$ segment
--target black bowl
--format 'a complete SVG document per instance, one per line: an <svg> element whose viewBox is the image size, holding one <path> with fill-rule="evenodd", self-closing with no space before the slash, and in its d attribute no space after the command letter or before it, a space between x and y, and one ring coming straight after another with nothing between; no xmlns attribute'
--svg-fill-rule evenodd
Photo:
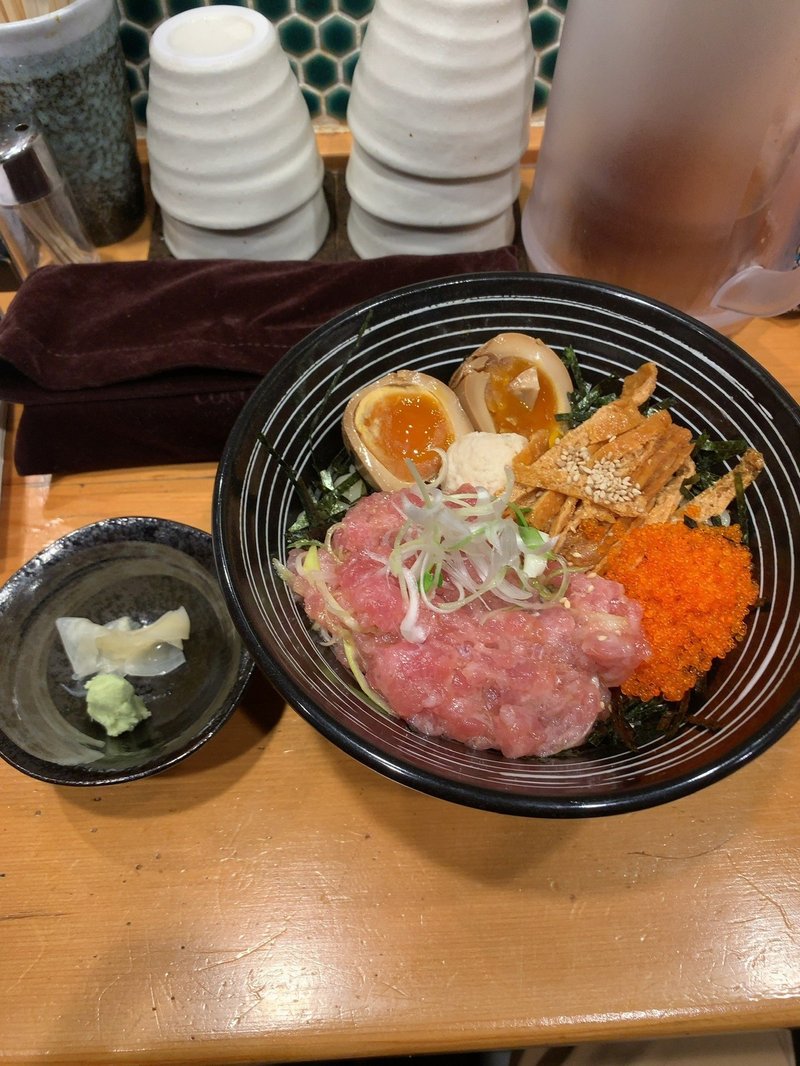
<svg viewBox="0 0 800 1066"><path fill-rule="evenodd" d="M637 294L577 279L532 274L484 274L446 279L400 289L358 306L315 331L291 350L255 392L230 433L215 487L214 539L220 578L235 622L259 665L288 701L329 739L356 758L399 782L456 802L506 813L542 816L601 815L644 808L683 796L732 772L775 742L800 716L798 548L800 541L800 413L797 405L770 375L731 341L689 317ZM301 506L286 465L308 475L313 457L324 465L341 447L340 421L348 396L367 382L398 368L422 369L443 379L478 346L502 331L529 332L559 350L572 345L589 379L626 374L647 360L659 366L658 397L671 400L673 417L696 434L704 430L719 438L743 437L766 456L766 470L747 492L756 574L764 601L750 621L747 637L711 675L701 711L714 730L685 725L676 735L653 740L636 750L596 750L571 758L511 760L443 740L424 737L369 705L345 670L315 638L302 611L272 566L273 557L284 558L284 533ZM353 356L357 334L367 320L366 330Z"/></svg>
<svg viewBox="0 0 800 1066"><path fill-rule="evenodd" d="M210 739L228 721L254 666L232 622L217 581L211 536L193 527L157 518L127 517L102 521L82 528L49 545L14 574L0 591L0 757L34 778L58 784L92 786L128 781L155 774L182 760ZM61 616L80 616L102 624L127 614L147 623L182 605L189 612L190 638L184 643L185 663L162 677L131 679L152 715L131 732L112 738L86 715L85 699L79 694L54 621Z"/></svg>

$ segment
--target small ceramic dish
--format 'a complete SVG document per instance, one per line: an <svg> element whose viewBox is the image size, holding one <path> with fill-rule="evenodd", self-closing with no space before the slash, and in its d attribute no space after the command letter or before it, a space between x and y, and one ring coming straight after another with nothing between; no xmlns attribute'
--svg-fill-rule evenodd
<svg viewBox="0 0 800 1066"><path fill-rule="evenodd" d="M215 499L214 536L221 582L236 623L260 667L287 700L324 735L354 757L398 782L455 802L500 812L533 816L585 817L639 810L682 797L729 774L774 744L800 717L800 452L800 408L776 381L742 349L704 325L646 297L598 283L547 275L497 273L446 278L396 290L357 306L313 332L291 350L250 398L231 434L219 468ZM719 439L742 437L765 455L765 469L746 495L759 600L742 643L712 671L695 710L698 722L641 743L634 752L621 745L588 746L566 757L513 759L420 734L367 701L353 679L313 631L303 611L272 563L286 557L286 530L302 508L295 478L312 477L342 448L341 416L352 393L400 367L422 371L446 381L467 356L497 333L518 331L539 337L558 351L572 345L589 382L625 375L649 359L659 366L657 397L671 405L673 418L697 436L704 431Z"/></svg>
<svg viewBox="0 0 800 1066"><path fill-rule="evenodd" d="M81 528L49 545L14 574L0 590L0 754L11 765L37 779L58 784L92 786L127 781L155 774L182 760L208 741L230 717L253 668L253 661L244 648L230 618L216 578L210 535L186 525L149 516L109 519ZM102 625L126 614L142 625L182 605L190 618L191 632L184 644L185 663L164 676L129 678L152 714L131 731L112 738L90 718L54 622L61 616L85 617Z"/></svg>

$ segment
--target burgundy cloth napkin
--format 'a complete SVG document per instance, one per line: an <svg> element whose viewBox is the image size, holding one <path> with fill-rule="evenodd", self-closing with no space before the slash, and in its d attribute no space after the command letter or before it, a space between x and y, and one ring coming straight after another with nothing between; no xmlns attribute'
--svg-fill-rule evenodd
<svg viewBox="0 0 800 1066"><path fill-rule="evenodd" d="M365 261L268 263L233 260L165 260L44 267L30 275L20 287L0 327L0 398L24 405L16 440L15 464L20 474L76 472L137 465L218 460L235 419L250 393L287 350L321 324L362 301L407 284L473 272L518 270L518 256L512 247L483 252L435 256L395 256Z"/></svg>

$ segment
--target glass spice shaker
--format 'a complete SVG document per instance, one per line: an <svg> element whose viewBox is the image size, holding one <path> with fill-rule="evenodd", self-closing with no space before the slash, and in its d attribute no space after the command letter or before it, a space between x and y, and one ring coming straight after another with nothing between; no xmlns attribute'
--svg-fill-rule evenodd
<svg viewBox="0 0 800 1066"><path fill-rule="evenodd" d="M0 234L17 272L22 280L39 267L49 264L82 263L97 262L100 258L88 238L78 217L67 186L60 174L42 133L30 121L0 125Z"/></svg>

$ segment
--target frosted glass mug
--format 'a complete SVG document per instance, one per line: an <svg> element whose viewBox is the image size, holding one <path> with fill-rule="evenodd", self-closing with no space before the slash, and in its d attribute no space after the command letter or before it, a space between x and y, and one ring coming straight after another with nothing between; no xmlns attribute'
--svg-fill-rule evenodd
<svg viewBox="0 0 800 1066"><path fill-rule="evenodd" d="M800 241L800 2L794 0L670 0L667 4L630 0L570 0L532 193L523 211L522 234L534 270L575 275L620 285L664 301L728 333L752 316L783 313L800 303L800 270L793 270Z"/></svg>

